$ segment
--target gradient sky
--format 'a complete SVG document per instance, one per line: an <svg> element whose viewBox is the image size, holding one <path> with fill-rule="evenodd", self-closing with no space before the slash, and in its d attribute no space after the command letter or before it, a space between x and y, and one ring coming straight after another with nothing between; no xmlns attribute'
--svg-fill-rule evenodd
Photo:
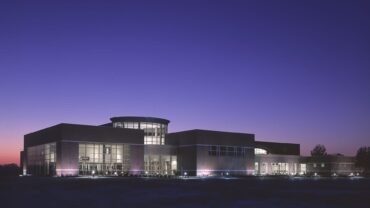
<svg viewBox="0 0 370 208"><path fill-rule="evenodd" d="M169 1L65 1L26 1L1 0L0 5L0 163L18 162L24 134L59 123L100 124L108 122L110 117L130 115L162 117L170 120L170 132L197 128L254 133L257 140L300 143L302 154L307 156L315 144L324 144L329 152L353 155L360 146L370 145L370 1L308 0L276 1L252 0L232 1L199 0Z"/></svg>

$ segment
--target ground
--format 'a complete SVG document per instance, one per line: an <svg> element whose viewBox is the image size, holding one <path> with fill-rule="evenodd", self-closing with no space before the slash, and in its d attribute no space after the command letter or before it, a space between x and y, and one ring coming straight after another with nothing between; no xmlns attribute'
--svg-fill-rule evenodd
<svg viewBox="0 0 370 208"><path fill-rule="evenodd" d="M54 208L63 207L86 207L90 208L103 207L208 207L368 207L370 203L370 179L358 178L278 178L271 177L231 178L194 179L196 178L178 179L136 178L96 178L53 178L19 177L17 178L0 178L0 207L4 208L13 207L50 207Z"/></svg>

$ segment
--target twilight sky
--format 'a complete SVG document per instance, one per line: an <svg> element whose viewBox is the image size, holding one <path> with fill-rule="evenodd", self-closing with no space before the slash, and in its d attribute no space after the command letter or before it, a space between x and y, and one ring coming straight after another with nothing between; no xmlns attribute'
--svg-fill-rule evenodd
<svg viewBox="0 0 370 208"><path fill-rule="evenodd" d="M102 124L108 122L110 117L130 115L162 117L170 120L170 132L197 128L254 133L257 140L300 143L302 154L307 156L315 144L324 144L329 152L353 155L360 146L370 145L370 1L308 0L294 1L234 0L118 1L89 0L83 1L27 1L1 0L0 5L0 163L18 162L24 134L59 123Z"/></svg>

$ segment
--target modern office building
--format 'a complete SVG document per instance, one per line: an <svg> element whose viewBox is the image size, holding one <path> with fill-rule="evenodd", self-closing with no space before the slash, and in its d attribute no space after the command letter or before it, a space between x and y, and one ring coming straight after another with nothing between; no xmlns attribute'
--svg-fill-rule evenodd
<svg viewBox="0 0 370 208"><path fill-rule="evenodd" d="M224 132L204 130L192 130L173 133L167 135L167 144L173 147L177 150L177 167L181 175L194 175L198 176L215 175L226 175L230 174L235 175L252 175L254 172L254 134L238 133Z"/></svg>
<svg viewBox="0 0 370 208"><path fill-rule="evenodd" d="M281 143L265 142L255 141L255 175L292 175L303 174L306 172L305 165L300 162L300 145L298 144Z"/></svg>
<svg viewBox="0 0 370 208"><path fill-rule="evenodd" d="M332 176L353 176L363 171L361 169L356 167L355 164L355 157L352 157L344 156L340 154L336 154L334 155L328 155L322 156L302 157L300 162L308 164L307 165L307 171L309 175Z"/></svg>
<svg viewBox="0 0 370 208"><path fill-rule="evenodd" d="M300 144L293 144L255 141L255 134L200 130L192 130L172 133L168 133L168 125L170 121L165 119L149 117L112 117L110 123L99 126L68 124L60 124L28 134L24 136L24 149L21 153L21 164L24 174L54 176L101 175L188 175L199 176L222 175L294 175L307 173L312 162L308 159L300 156Z"/></svg>

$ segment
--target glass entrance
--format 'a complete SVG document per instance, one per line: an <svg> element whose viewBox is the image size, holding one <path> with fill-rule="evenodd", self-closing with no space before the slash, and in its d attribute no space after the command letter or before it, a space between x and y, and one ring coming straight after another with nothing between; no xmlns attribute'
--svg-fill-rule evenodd
<svg viewBox="0 0 370 208"><path fill-rule="evenodd" d="M122 144L94 144L88 143L84 144L79 144L79 175L119 175L128 174L129 168L129 146Z"/></svg>

